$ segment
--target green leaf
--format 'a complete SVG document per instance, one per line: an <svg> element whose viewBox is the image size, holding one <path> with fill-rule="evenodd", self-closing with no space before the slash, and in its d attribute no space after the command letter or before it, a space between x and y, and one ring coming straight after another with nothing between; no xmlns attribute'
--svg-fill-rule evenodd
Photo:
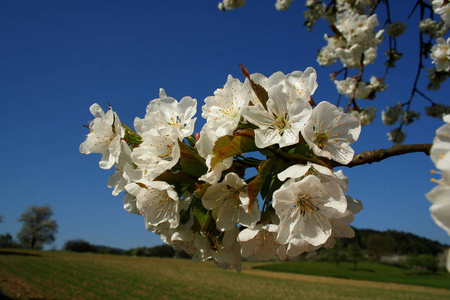
<svg viewBox="0 0 450 300"><path fill-rule="evenodd" d="M129 127L123 123L121 123L122 127L125 129L125 133L124 138L123 138L130 147L132 149L136 148L140 144L142 143L142 138L135 132Z"/></svg>
<svg viewBox="0 0 450 300"><path fill-rule="evenodd" d="M182 171L178 172L176 172L166 171L153 180L158 181L163 181L168 183L169 184L174 186L177 193L180 195L188 188L195 188L196 184L196 180L192 176L187 173Z"/></svg>
<svg viewBox="0 0 450 300"><path fill-rule="evenodd" d="M268 93L261 85L255 83L250 77L250 75L245 67L241 64L240 63L242 73L244 74L249 81L253 91L265 109L267 110L266 102L267 102L269 98Z"/></svg>
<svg viewBox="0 0 450 300"><path fill-rule="evenodd" d="M180 163L182 168L184 172L198 178L205 174L208 170L205 160L199 155L197 151L194 150L189 146L180 141L179 140L180 152Z"/></svg>
<svg viewBox="0 0 450 300"><path fill-rule="evenodd" d="M257 200L257 198L259 193L263 187L268 188L267 181L271 181L273 175L269 175L275 166L275 164L279 159L275 156L271 156L270 158L260 163L258 170L258 174L247 186L247 191L250 201L249 210ZM260 195L264 198L265 198L265 195Z"/></svg>
<svg viewBox="0 0 450 300"><path fill-rule="evenodd" d="M211 249L218 250L218 243L217 238L220 233L216 228L216 224L212 215L212 211L205 209L202 204L201 199L194 197L193 202L194 224L194 230L199 231L207 238L210 245Z"/></svg>
<svg viewBox="0 0 450 300"><path fill-rule="evenodd" d="M237 133L232 136L227 135L222 137L218 138L212 150L213 158L211 161L211 170L219 163L225 159L233 156L249 152L256 151L260 149L255 145L254 136L254 131L250 129L246 129L242 131Z"/></svg>

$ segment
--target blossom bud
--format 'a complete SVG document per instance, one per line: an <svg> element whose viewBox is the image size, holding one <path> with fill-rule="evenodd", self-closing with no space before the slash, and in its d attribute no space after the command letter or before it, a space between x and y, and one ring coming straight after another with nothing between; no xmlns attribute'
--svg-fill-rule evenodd
<svg viewBox="0 0 450 300"><path fill-rule="evenodd" d="M394 38L400 36L406 29L406 24L400 21L397 21L393 23L388 25L386 29L386 34Z"/></svg>
<svg viewBox="0 0 450 300"><path fill-rule="evenodd" d="M387 107L387 111L382 111L382 121L384 124L389 126L395 124L397 121L400 115L403 111L403 109L402 104L398 102L395 107Z"/></svg>
<svg viewBox="0 0 450 300"><path fill-rule="evenodd" d="M388 139L395 143L395 144L399 144L403 142L406 137L406 134L400 129L402 128L397 128L392 130L386 135L388 135Z"/></svg>

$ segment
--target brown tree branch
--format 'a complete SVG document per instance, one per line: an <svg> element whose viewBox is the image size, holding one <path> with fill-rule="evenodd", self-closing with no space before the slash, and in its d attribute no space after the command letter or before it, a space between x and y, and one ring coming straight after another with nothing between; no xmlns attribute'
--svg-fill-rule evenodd
<svg viewBox="0 0 450 300"><path fill-rule="evenodd" d="M400 155L411 153L422 152L429 155L432 144L416 144L406 145L400 144L402 145L395 145L388 149L381 149L369 151L364 151L354 156L353 160L347 165L341 164L333 161L332 164L333 167L343 166L350 167L350 168L355 166L374 163L375 162L379 162L387 158Z"/></svg>

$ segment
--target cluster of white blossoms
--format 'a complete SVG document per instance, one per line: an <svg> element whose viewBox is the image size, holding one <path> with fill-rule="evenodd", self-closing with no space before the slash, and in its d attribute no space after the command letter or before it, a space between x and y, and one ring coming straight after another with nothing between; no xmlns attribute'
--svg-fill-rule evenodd
<svg viewBox="0 0 450 300"><path fill-rule="evenodd" d="M360 120L362 126L373 123L376 111L370 106L366 108L361 105L359 99L373 100L379 92L383 92L388 86L385 82L389 69L395 67L398 60L404 55L397 50L397 40L405 31L407 27L404 22L392 20L393 15L388 1L366 0L304 0L306 9L303 13L305 20L304 25L311 31L314 24L321 19L327 21L331 31L324 34L326 45L319 50L317 57L318 65L325 66L343 65L340 69L330 74L339 95L348 98L348 103L345 107L345 112L350 112ZM450 76L450 38L445 37L450 25L450 2L446 0L413 1L413 13L416 8L422 11L418 24L421 34L428 35L432 42L432 46L421 36L420 49L421 58L430 59L431 68L425 68L421 61L417 74L418 77L422 69L427 70L429 82L426 89L435 90L440 88L442 83ZM399 127L391 130L387 137L395 143L402 143L407 136L402 127L419 118L419 114L409 109L413 96L419 94L431 102L431 107L427 108L427 115L440 117L443 113L438 113L438 109L445 112L449 107L445 106L444 110L440 109L441 105L436 103L424 94L414 85L411 99L402 104L408 106L407 110L401 114L401 119L397 116L395 120L402 119ZM384 44L386 58L385 63L386 69L382 76L367 74L371 70L365 66L374 63L378 55L378 50L385 39L389 42ZM244 6L246 0L224 0L219 5L219 9L228 10ZM294 0L276 0L275 6L277 10L288 10ZM383 121L386 125L391 125L388 117ZM377 11L384 10L381 6L385 6L385 11L378 15Z"/></svg>
<svg viewBox="0 0 450 300"><path fill-rule="evenodd" d="M450 114L446 114L443 119L446 123L436 131L436 136L430 151L430 157L441 175L441 179L437 180L435 179L431 180L439 184L426 194L427 199L432 203L430 209L431 215L436 224L446 231L450 236ZM450 249L447 256L447 268L450 273Z"/></svg>
<svg viewBox="0 0 450 300"><path fill-rule="evenodd" d="M245 5L246 4L246 0L224 0L220 2L219 1L218 8L219 10L223 10L225 11L234 9L239 8ZM276 0L275 7L276 9L281 11L289 9L289 8L291 4L294 0Z"/></svg>
<svg viewBox="0 0 450 300"><path fill-rule="evenodd" d="M361 202L345 195L348 190L348 180L341 171L335 171L332 166L347 165L353 158L354 152L350 145L358 139L361 128L358 119L326 101L315 104L311 97L317 88L316 71L312 68L287 74L277 72L269 77L259 74L249 74L243 66L245 81L229 76L224 86L205 99L201 115L206 121L200 132L194 134L197 101L189 96L178 101L170 97L161 88L159 98L150 101L143 119L135 118L134 130L121 123L111 106L106 114L96 103L90 109L95 118L89 125L90 132L80 147L80 153L102 153L100 168L116 170L108 179L108 187L113 188L113 195L123 195L124 210L144 216L147 230L158 234L164 242L191 255L195 261L213 260L219 267L241 270L241 259L255 261L291 257L323 247L333 247L337 239L354 237L354 231L349 225L353 220L353 215L362 209ZM257 158L248 155L259 151Z"/></svg>
<svg viewBox="0 0 450 300"><path fill-rule="evenodd" d="M383 30L376 31L375 27L379 25L376 13L370 16L363 14L359 14L353 10L345 10L336 14L336 19L334 23L336 35L332 36L325 35L325 40L327 41L327 45L321 49L318 55L318 63L325 66L333 64L339 60L345 68L361 68L361 63L364 65L372 64L377 56L377 45L381 43Z"/></svg>
<svg viewBox="0 0 450 300"><path fill-rule="evenodd" d="M433 0L432 2L434 14L435 13L441 17L441 23L431 20L423 20L420 25L421 32L428 34L432 37L437 38L435 43L431 49L430 57L438 72L450 72L450 38L445 39L443 36L447 31L450 27L450 3L445 0Z"/></svg>
<svg viewBox="0 0 450 300"><path fill-rule="evenodd" d="M400 124L399 127L391 130L388 134L388 139L392 141L397 144L402 143L406 137L406 133L402 129L402 125L409 125L420 118L420 112L416 112L412 110L408 109L409 110L404 110L404 105L399 102L394 106L388 106L387 109L382 111L382 121L385 125L390 126L396 124L398 120Z"/></svg>

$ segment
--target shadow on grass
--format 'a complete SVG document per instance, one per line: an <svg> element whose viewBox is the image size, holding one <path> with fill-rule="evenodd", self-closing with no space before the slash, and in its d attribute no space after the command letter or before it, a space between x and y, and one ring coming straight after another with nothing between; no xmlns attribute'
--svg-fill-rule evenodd
<svg viewBox="0 0 450 300"><path fill-rule="evenodd" d="M7 296L0 290L0 299L5 300L12 300L15 298L11 298Z"/></svg>
<svg viewBox="0 0 450 300"><path fill-rule="evenodd" d="M355 272L360 272L375 273L375 270L371 269L363 268L359 268L355 269L353 268L349 268L351 269L347 269L347 270Z"/></svg>
<svg viewBox="0 0 450 300"><path fill-rule="evenodd" d="M23 252L7 251L1 250L0 253L0 255L8 255L25 256L38 257L42 257L42 255L30 253ZM4 299L2 298L0 298L0 299Z"/></svg>

